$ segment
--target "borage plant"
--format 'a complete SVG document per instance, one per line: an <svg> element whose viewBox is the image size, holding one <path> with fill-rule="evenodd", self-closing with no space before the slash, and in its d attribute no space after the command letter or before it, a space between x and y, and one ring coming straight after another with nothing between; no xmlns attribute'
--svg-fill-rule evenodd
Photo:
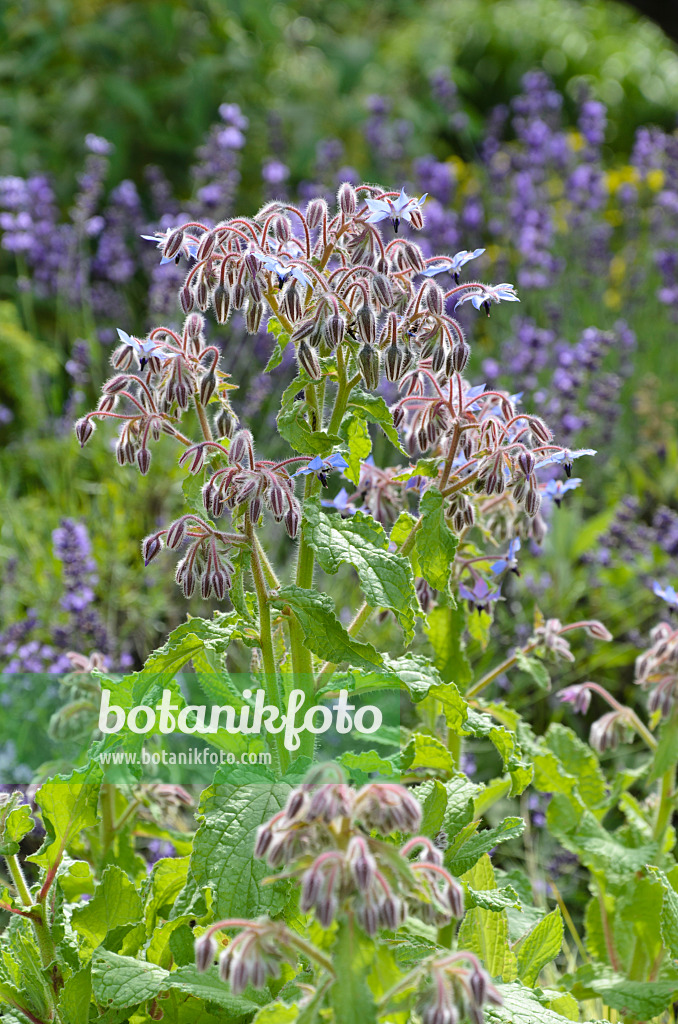
<svg viewBox="0 0 678 1024"><path fill-rule="evenodd" d="M340 765L309 768L315 750L310 732L293 751L275 734L272 770L220 769L201 799L199 827L188 856L160 860L147 878L138 850L138 834L170 839L188 855L185 838L135 819L149 797L130 768L127 789L102 780L102 753L138 754L144 737L129 731L97 739L84 766L43 786L37 798L48 836L34 860L43 873L31 891L17 862L18 843L32 826L26 808L6 805L4 845L20 901L5 893L5 908L14 915L5 941L20 944L21 955L0 996L27 1019L79 1024L92 1013L113 1021L159 1019L358 1022L559 1021L580 1011L553 962L561 952L567 908L536 906L520 872L500 872L488 854L524 831L523 817L496 818L496 804L524 792L535 774L576 797L575 764L588 764L574 735L563 729L537 742L512 708L484 696L495 679L516 668L548 687L546 662L572 658L567 633L580 628L599 641L611 639L600 622L535 621L533 635L488 673L474 673L465 648L466 634L484 646L504 577L516 569L521 541L539 541L547 530L539 508L567 487L537 475L588 453L557 446L544 420L520 409L519 397L470 385L464 375L471 348L453 311L467 303L489 314L492 304L518 300L511 285L458 280L477 250L429 259L398 227L421 228L423 199L347 183L340 188L336 214L319 198L302 210L282 202L215 226L188 223L157 238L162 258L188 262L188 272L179 297L186 318L181 332L159 326L142 339L122 331L99 406L75 425L82 445L102 419L118 424L117 461L150 471L152 444L169 437L187 468L187 513L143 540L144 560L182 548L175 578L185 593L231 602L232 608L180 626L137 674L100 680L123 712L156 703L168 688L177 708L188 709L175 675L190 660L209 698L241 708L251 706L254 679L274 706L284 707L293 688L302 691L307 707L335 697L400 689L409 702L401 752L388 758L376 749L342 755ZM235 419L219 347L206 341L204 312L225 324L232 309L244 310L248 330L256 332L264 316L276 342L268 369L279 367L288 344L294 348L298 373L283 392L277 430L292 451L274 459L259 457L252 432ZM333 576L344 563L354 569L365 598L346 627L331 597L313 586L316 566ZM363 635L375 613L393 615L409 647L419 619L434 655L381 651ZM495 745L503 771L483 786L462 771L462 743L475 737ZM262 738L220 730L204 739L233 753L260 750ZM276 568L271 518L298 547L291 578L288 557ZM396 466L376 466L371 455L376 427L398 453ZM242 655L248 649L251 670L245 681L227 671ZM388 242L375 225L386 220L393 229ZM89 905L72 909L82 893L94 893ZM35 985L21 988L28 960ZM340 472L348 483L338 491L332 477ZM479 829L488 811L496 823ZM633 782L625 776L614 799ZM583 997L599 999L591 984Z"/></svg>

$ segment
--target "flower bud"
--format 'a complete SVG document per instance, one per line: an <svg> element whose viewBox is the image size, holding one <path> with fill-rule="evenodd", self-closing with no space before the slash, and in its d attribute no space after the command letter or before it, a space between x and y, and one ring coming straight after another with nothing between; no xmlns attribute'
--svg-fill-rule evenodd
<svg viewBox="0 0 678 1024"><path fill-rule="evenodd" d="M226 983L229 981L231 971L231 967L233 959L231 951L228 949L223 950L219 958L218 969L220 980Z"/></svg>
<svg viewBox="0 0 678 1024"><path fill-rule="evenodd" d="M356 321L358 332L362 340L369 345L373 345L376 340L376 318L374 312L365 302L358 310L356 314Z"/></svg>
<svg viewBox="0 0 678 1024"><path fill-rule="evenodd" d="M431 312L437 315L442 315L444 307L445 298L445 294L439 286L435 282L431 281L425 291L424 296L424 304Z"/></svg>
<svg viewBox="0 0 678 1024"><path fill-rule="evenodd" d="M178 254L182 247L184 239L184 233L182 228L175 228L169 235L163 249L163 256L168 259L172 259Z"/></svg>
<svg viewBox="0 0 678 1024"><path fill-rule="evenodd" d="M261 517L262 507L262 503L260 498L256 497L249 503L249 515L251 523L256 525Z"/></svg>
<svg viewBox="0 0 678 1024"><path fill-rule="evenodd" d="M214 291L212 299L216 318L218 323L223 324L227 322L229 315L231 302L230 291L226 285L218 284Z"/></svg>
<svg viewBox="0 0 678 1024"><path fill-rule="evenodd" d="M376 390L379 383L379 355L371 345L366 343L359 352L358 361L361 374L368 390Z"/></svg>
<svg viewBox="0 0 678 1024"><path fill-rule="evenodd" d="M251 300L256 303L260 303L262 300L262 293L260 284L258 278L249 278L247 285L247 292Z"/></svg>
<svg viewBox="0 0 678 1024"><path fill-rule="evenodd" d="M276 520L280 521L283 516L285 508L285 495L282 487L276 484L271 487L267 497L269 507Z"/></svg>
<svg viewBox="0 0 678 1024"><path fill-rule="evenodd" d="M250 280L256 278L261 265L258 256L252 252L248 252L244 258L244 263Z"/></svg>
<svg viewBox="0 0 678 1024"><path fill-rule="evenodd" d="M107 395L115 395L126 388L128 381L127 376L121 374L109 379L104 385L102 391Z"/></svg>
<svg viewBox="0 0 678 1024"><path fill-rule="evenodd" d="M280 307L282 312L290 321L294 322L302 317L302 306L299 294L296 280L292 279L287 285L284 290Z"/></svg>
<svg viewBox="0 0 678 1024"><path fill-rule="evenodd" d="M248 333L252 335L257 333L261 324L264 307L262 302L256 302L250 301L246 313L246 329Z"/></svg>
<svg viewBox="0 0 678 1024"><path fill-rule="evenodd" d="M398 404L391 409L393 425L396 430L401 426L403 422L405 417L405 413L403 407Z"/></svg>
<svg viewBox="0 0 678 1024"><path fill-rule="evenodd" d="M343 182L339 189L337 198L339 207L344 218L348 219L354 216L357 208L357 196L354 187L348 182Z"/></svg>
<svg viewBox="0 0 678 1024"><path fill-rule="evenodd" d="M232 438L238 423L237 419L230 408L225 407L221 407L215 416L214 423L218 437Z"/></svg>
<svg viewBox="0 0 678 1024"><path fill-rule="evenodd" d="M321 376L321 368L318 356L315 350L309 346L306 340L302 340L297 350L297 359L300 365L312 380L320 380Z"/></svg>
<svg viewBox="0 0 678 1024"><path fill-rule="evenodd" d="M316 321L313 319L307 319L299 322L295 327L290 337L290 340L295 343L305 338L310 339L309 343L313 345L313 340L311 337L314 333L316 329Z"/></svg>
<svg viewBox="0 0 678 1024"><path fill-rule="evenodd" d="M205 600L209 599L212 589L212 574L206 571L200 576L200 583L201 597Z"/></svg>
<svg viewBox="0 0 678 1024"><path fill-rule="evenodd" d="M398 381L402 376L404 361L404 356L402 350L395 344L393 343L388 347L384 361L385 373L387 380L394 382Z"/></svg>
<svg viewBox="0 0 678 1024"><path fill-rule="evenodd" d="M533 478L531 478L524 500L525 509L528 516L532 517L536 516L541 504L541 497L538 488L535 483Z"/></svg>
<svg viewBox="0 0 678 1024"><path fill-rule="evenodd" d="M186 530L186 518L181 518L170 525L166 537L166 545L168 549L174 549L180 546L185 536Z"/></svg>
<svg viewBox="0 0 678 1024"><path fill-rule="evenodd" d="M195 941L194 946L196 969L201 973L207 971L212 964L218 949L218 945L214 937L207 932L202 935Z"/></svg>
<svg viewBox="0 0 678 1024"><path fill-rule="evenodd" d="M247 468L254 469L254 456L252 435L249 430L243 429L234 435L229 451L229 461L233 464L245 464Z"/></svg>
<svg viewBox="0 0 678 1024"><path fill-rule="evenodd" d="M408 266L416 273L421 273L426 267L426 263L421 249L416 245L410 242L405 242L401 248L402 254Z"/></svg>
<svg viewBox="0 0 678 1024"><path fill-rule="evenodd" d="M195 301L195 295L190 285L184 285L179 293L179 299L182 310L184 313L188 313L193 309Z"/></svg>
<svg viewBox="0 0 678 1024"><path fill-rule="evenodd" d="M519 468L525 477L528 478L534 471L536 461L534 456L531 451L525 450L520 453L517 460Z"/></svg>
<svg viewBox="0 0 678 1024"><path fill-rule="evenodd" d="M83 417L77 421L74 428L77 439L83 448L96 429L96 426L91 419L87 417Z"/></svg>
<svg viewBox="0 0 678 1024"><path fill-rule="evenodd" d="M320 198L315 198L310 201L306 208L306 218L307 226L312 230L320 226L323 220L327 215L327 205L324 199Z"/></svg>
<svg viewBox="0 0 678 1024"><path fill-rule="evenodd" d="M459 373L463 372L468 362L471 351L469 344L464 340L460 340L452 349L452 366L455 371Z"/></svg>
<svg viewBox="0 0 678 1024"><path fill-rule="evenodd" d="M196 260L201 261L206 260L212 253L216 244L216 233L213 231L208 231L201 236L196 255Z"/></svg>
<svg viewBox="0 0 678 1024"><path fill-rule="evenodd" d="M211 584L215 594L218 600L223 600L228 589L230 589L231 581L230 577L221 567L212 573Z"/></svg>
<svg viewBox="0 0 678 1024"><path fill-rule="evenodd" d="M390 281L383 275L377 274L372 277L370 290L374 298L382 307L388 308L393 304L394 298L393 291Z"/></svg>
<svg viewBox="0 0 678 1024"><path fill-rule="evenodd" d="M137 453L137 461L138 467L142 475L146 476L150 468L151 458L151 452L146 448L141 448Z"/></svg>
<svg viewBox="0 0 678 1024"><path fill-rule="evenodd" d="M285 216L279 215L274 218L272 224L273 233L278 242L288 242L291 237L291 227L289 219Z"/></svg>
<svg viewBox="0 0 678 1024"><path fill-rule="evenodd" d="M530 429L535 437L544 444L548 444L552 439L552 433L546 424L540 417L530 416L528 419Z"/></svg>
<svg viewBox="0 0 678 1024"><path fill-rule="evenodd" d="M239 280L234 283L232 291L232 304L234 309L238 310L242 309L246 300L246 292L245 288L240 280Z"/></svg>
<svg viewBox="0 0 678 1024"><path fill-rule="evenodd" d="M445 367L447 356L447 350L443 344L438 344L433 352L431 365L433 372L437 374Z"/></svg>
<svg viewBox="0 0 678 1024"><path fill-rule="evenodd" d="M446 892L447 901L451 910L453 917L459 920L464 916L464 895L462 887L453 879L448 886Z"/></svg>
<svg viewBox="0 0 678 1024"><path fill-rule="evenodd" d="M301 521L301 516L299 508L294 505L286 511L284 518L284 523L287 534L291 539L295 539L297 537Z"/></svg>
<svg viewBox="0 0 678 1024"><path fill-rule="evenodd" d="M204 277L201 277L196 286L195 291L195 298L198 308L203 311L207 309L210 303L210 292L206 281Z"/></svg>
<svg viewBox="0 0 678 1024"><path fill-rule="evenodd" d="M586 623L586 633L597 640L610 642L613 638L612 635L602 623L596 620L593 620Z"/></svg>
<svg viewBox="0 0 678 1024"><path fill-rule="evenodd" d="M162 548L162 544L159 536L155 534L145 538L142 543L142 555L146 566L155 558Z"/></svg>
<svg viewBox="0 0 678 1024"><path fill-rule="evenodd" d="M200 400L203 405L206 405L214 392L216 385L216 377L213 371L210 371L202 377L200 384Z"/></svg>
<svg viewBox="0 0 678 1024"><path fill-rule="evenodd" d="M475 968L471 973L468 980L471 993L476 1004L480 1006L484 1003L487 991L487 978L482 970Z"/></svg>
<svg viewBox="0 0 678 1024"><path fill-rule="evenodd" d="M323 328L323 334L326 341L330 348L333 349L343 342L346 326L345 318L338 314L331 314L325 321Z"/></svg>

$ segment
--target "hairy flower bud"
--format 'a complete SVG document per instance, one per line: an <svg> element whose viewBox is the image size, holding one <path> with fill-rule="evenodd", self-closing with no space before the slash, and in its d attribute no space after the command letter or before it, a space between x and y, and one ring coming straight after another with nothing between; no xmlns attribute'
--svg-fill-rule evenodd
<svg viewBox="0 0 678 1024"><path fill-rule="evenodd" d="M357 206L357 196L354 187L348 182L343 182L339 188L337 198L340 211L345 219L352 218L355 214Z"/></svg>
<svg viewBox="0 0 678 1024"><path fill-rule="evenodd" d="M302 306L297 284L296 280L292 279L286 286L283 292L280 308L282 312L290 321L294 322L300 319L302 315Z"/></svg>
<svg viewBox="0 0 678 1024"><path fill-rule="evenodd" d="M289 219L281 214L273 218L272 227L273 233L278 242L285 243L291 238L291 227Z"/></svg>
<svg viewBox="0 0 678 1024"><path fill-rule="evenodd" d="M161 539L156 533L145 538L142 543L142 556L146 566L155 558L162 548Z"/></svg>
<svg viewBox="0 0 678 1024"><path fill-rule="evenodd" d="M460 340L452 349L451 357L452 359L452 366L455 371L459 373L463 372L468 362L471 351L469 344L464 340Z"/></svg>
<svg viewBox="0 0 678 1024"><path fill-rule="evenodd" d="M83 448L96 429L96 425L89 417L83 417L77 421L74 428L77 439Z"/></svg>
<svg viewBox="0 0 678 1024"><path fill-rule="evenodd" d="M216 377L213 371L210 371L201 378L200 385L200 400L203 405L206 405L214 392L216 385Z"/></svg>
<svg viewBox="0 0 678 1024"><path fill-rule="evenodd" d="M168 259L172 259L178 254L182 247L184 239L184 233L182 228L175 228L169 235L163 249L163 256Z"/></svg>
<svg viewBox="0 0 678 1024"><path fill-rule="evenodd" d="M379 383L379 357L378 353L370 344L366 343L359 352L358 361L361 374L368 390L376 390Z"/></svg>
<svg viewBox="0 0 678 1024"><path fill-rule="evenodd" d="M322 373L319 359L316 350L309 345L306 340L302 340L299 345L297 351L297 359L301 368L314 380L320 380Z"/></svg>
<svg viewBox="0 0 678 1024"><path fill-rule="evenodd" d="M406 242L401 246L401 251L407 265L416 273L421 273L426 267L425 259L421 249L416 245L410 242Z"/></svg>
<svg viewBox="0 0 678 1024"><path fill-rule="evenodd" d="M403 422L405 417L405 413L403 407L399 405L395 405L391 411L392 415L393 425L396 430L401 426Z"/></svg>
<svg viewBox="0 0 678 1024"><path fill-rule="evenodd" d="M211 967L218 950L218 944L212 935L205 933L196 940L194 944L194 948L196 969L200 972L205 972Z"/></svg>
<svg viewBox="0 0 678 1024"><path fill-rule="evenodd" d="M141 474L145 476L149 471L151 460L151 452L146 448L140 448L136 458L138 467Z"/></svg>
<svg viewBox="0 0 678 1024"><path fill-rule="evenodd" d="M440 373L445 366L448 352L443 343L437 345L433 352L431 367L434 373Z"/></svg>
<svg viewBox="0 0 678 1024"><path fill-rule="evenodd" d="M166 536L166 545L168 549L174 549L180 546L185 537L187 522L183 517L171 524Z"/></svg>
<svg viewBox="0 0 678 1024"><path fill-rule="evenodd" d="M388 348L384 360L385 374L388 381L397 382L402 376L404 365L404 353L396 344L392 343Z"/></svg>
<svg viewBox="0 0 678 1024"><path fill-rule="evenodd" d="M370 288L372 295L381 307L388 308L393 304L394 298L392 286L388 279L384 275L376 274L372 278Z"/></svg>
<svg viewBox="0 0 678 1024"><path fill-rule="evenodd" d="M219 568L213 571L211 578L211 585L218 600L223 600L228 589L230 589L231 579L224 569Z"/></svg>
<svg viewBox="0 0 678 1024"><path fill-rule="evenodd" d="M107 395L114 395L125 389L128 384L128 380L127 375L117 375L107 381L103 386L103 393Z"/></svg>
<svg viewBox="0 0 678 1024"><path fill-rule="evenodd" d="M319 227L328 212L327 208L327 204L323 198L315 198L310 201L306 208L306 218L307 226L312 230Z"/></svg>
<svg viewBox="0 0 678 1024"><path fill-rule="evenodd" d="M520 470L526 478L530 477L534 470L536 463L535 458L531 451L525 450L520 453L517 460Z"/></svg>
<svg viewBox="0 0 678 1024"><path fill-rule="evenodd" d="M205 260L213 253L216 243L216 233L213 231L208 231L201 236L196 255L196 260L201 261Z"/></svg>
<svg viewBox="0 0 678 1024"><path fill-rule="evenodd" d="M257 333L260 328L264 307L262 302L249 301L246 315L246 329L248 333L252 335Z"/></svg>
<svg viewBox="0 0 678 1024"><path fill-rule="evenodd" d="M316 330L316 321L313 319L305 319L298 323L290 336L290 340L295 343L305 338L309 340L309 344L314 345L314 337Z"/></svg>
<svg viewBox="0 0 678 1024"><path fill-rule="evenodd" d="M201 276L196 285L195 292L195 300L199 309L203 311L207 309L210 303L210 299L211 297L209 288L204 276Z"/></svg>
<svg viewBox="0 0 678 1024"><path fill-rule="evenodd" d="M223 324L227 322L230 311L231 300L230 291L226 285L218 284L214 291L212 299L216 318L218 323Z"/></svg>
<svg viewBox="0 0 678 1024"><path fill-rule="evenodd" d="M376 340L376 318L374 312L370 306L365 303L358 309L356 316L356 322L359 335L364 342L369 345L373 345Z"/></svg>
<svg viewBox="0 0 678 1024"><path fill-rule="evenodd" d="M179 299L182 310L184 313L188 313L193 309L195 302L195 295L190 285L184 285L179 292Z"/></svg>
<svg viewBox="0 0 678 1024"><path fill-rule="evenodd" d="M224 438L232 438L238 423L238 420L230 408L225 407L221 407L215 416L214 423L216 431L218 436Z"/></svg>
<svg viewBox="0 0 678 1024"><path fill-rule="evenodd" d="M553 436L551 431L546 424L541 418L534 416L530 416L528 419L529 426L532 433L542 444L547 444L551 441Z"/></svg>
<svg viewBox="0 0 678 1024"><path fill-rule="evenodd" d="M297 503L296 503L289 507L284 517L284 523L287 534L291 539L295 539L298 534L301 522L301 513Z"/></svg>
<svg viewBox="0 0 678 1024"><path fill-rule="evenodd" d="M331 314L325 321L323 328L323 335L331 350L335 348L343 341L346 328L345 318L338 314Z"/></svg>
<svg viewBox="0 0 678 1024"><path fill-rule="evenodd" d="M430 281L424 293L424 304L431 312L438 315L442 315L445 301L445 294L439 286L434 282Z"/></svg>
<svg viewBox="0 0 678 1024"><path fill-rule="evenodd" d="M229 461L233 464L241 464L246 466L246 468L254 469L254 453L252 436L249 430L243 429L238 432L233 438L229 451Z"/></svg>
<svg viewBox="0 0 678 1024"><path fill-rule="evenodd" d="M524 502L525 510L528 516L532 517L536 516L541 504L541 497L533 477L531 478L525 496Z"/></svg>

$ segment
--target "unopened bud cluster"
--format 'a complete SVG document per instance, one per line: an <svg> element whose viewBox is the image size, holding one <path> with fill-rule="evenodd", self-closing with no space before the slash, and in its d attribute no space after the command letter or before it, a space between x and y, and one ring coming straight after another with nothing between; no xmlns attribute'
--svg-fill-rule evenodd
<svg viewBox="0 0 678 1024"><path fill-rule="evenodd" d="M484 1024L484 1005L499 1006L503 1005L503 998L476 957L469 952L459 952L450 955L436 958L425 965L431 978L420 999L420 1011L423 1024L459 1024L468 1020L472 1024Z"/></svg>
<svg viewBox="0 0 678 1024"><path fill-rule="evenodd" d="M658 711L664 717L669 717L675 709L678 698L678 630L667 622L660 622L650 633L651 647L636 659L635 668L635 682L644 689L650 691L648 701L648 709L652 715Z"/></svg>
<svg viewBox="0 0 678 1024"><path fill-rule="evenodd" d="M396 930L410 913L438 926L463 916L463 892L459 884L442 865L442 854L427 837L414 837L398 849L371 834L415 833L422 822L420 805L405 788L391 784L370 784L357 791L344 783L318 785L305 784L293 791L284 809L259 830L254 853L274 868L285 867L286 873L301 879L301 911L313 913L324 928L352 908L361 926L369 936L381 928Z"/></svg>

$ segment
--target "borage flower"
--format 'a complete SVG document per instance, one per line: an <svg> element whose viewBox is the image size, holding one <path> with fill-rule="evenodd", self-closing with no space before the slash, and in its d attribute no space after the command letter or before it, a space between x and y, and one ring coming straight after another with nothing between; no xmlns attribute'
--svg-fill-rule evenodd
<svg viewBox="0 0 678 1024"><path fill-rule="evenodd" d="M336 453L323 460L320 456L314 457L306 466L297 470L294 476L303 476L316 475L323 486L327 486L326 474L330 472L334 469L343 470L348 468L348 463L340 453Z"/></svg>
<svg viewBox="0 0 678 1024"><path fill-rule="evenodd" d="M576 489L582 484L582 478L572 478L566 481L556 480L551 480L543 488L543 495L553 500L559 508L566 492Z"/></svg>
<svg viewBox="0 0 678 1024"><path fill-rule="evenodd" d="M491 604L502 599L499 587L494 590L490 590L488 583L481 577L476 578L472 590L460 582L458 589L459 596L468 601L471 609L479 612L486 611Z"/></svg>
<svg viewBox="0 0 678 1024"><path fill-rule="evenodd" d="M398 231L400 220L404 220L412 224L412 214L418 214L427 197L427 193L419 198L409 198L402 187L399 197L394 200L387 198L383 199L366 199L365 201L370 211L367 221L369 223L377 223L386 219L390 219L396 232Z"/></svg>
<svg viewBox="0 0 678 1024"><path fill-rule="evenodd" d="M484 308L489 317L490 311L490 307L492 303L498 303L502 301L520 302L513 285L509 283L502 283L495 286L484 285L473 286L477 289L462 296L455 305L455 309L469 300L477 310Z"/></svg>
<svg viewBox="0 0 678 1024"><path fill-rule="evenodd" d="M678 609L678 594L675 588L668 584L664 587L657 581L652 581L652 592L666 602L670 607Z"/></svg>
<svg viewBox="0 0 678 1024"><path fill-rule="evenodd" d="M551 453L545 458L539 462L539 468L551 464L563 465L568 478L571 474L573 461L583 456L595 456L598 450L588 449L571 450L569 449L563 449Z"/></svg>
<svg viewBox="0 0 678 1024"><path fill-rule="evenodd" d="M281 258L273 256L262 256L257 254L260 264L268 271L277 275L279 287L282 287L285 282L291 277L298 281L302 285L307 286L311 285L309 279L300 266L292 263L284 263Z"/></svg>
<svg viewBox="0 0 678 1024"><path fill-rule="evenodd" d="M485 248L478 248L472 251L464 250L457 253L452 257L445 257L443 261L430 263L422 272L422 276L430 278L444 272L450 272L458 283L460 270L469 261L476 258L485 253Z"/></svg>
<svg viewBox="0 0 678 1024"><path fill-rule="evenodd" d="M184 242L177 253L169 257L163 254L160 262L160 266L172 263L178 263L182 255L190 259L195 259L197 254L198 242ZM163 233L150 235L142 234L140 237L145 240L152 241L156 243L158 249L163 251L170 235L173 229L168 229Z"/></svg>
<svg viewBox="0 0 678 1024"><path fill-rule="evenodd" d="M517 537L510 541L507 555L503 558L497 559L491 569L493 575L498 575L508 570L513 572L517 575L520 575L517 562L517 553L520 549L521 545L521 540Z"/></svg>

